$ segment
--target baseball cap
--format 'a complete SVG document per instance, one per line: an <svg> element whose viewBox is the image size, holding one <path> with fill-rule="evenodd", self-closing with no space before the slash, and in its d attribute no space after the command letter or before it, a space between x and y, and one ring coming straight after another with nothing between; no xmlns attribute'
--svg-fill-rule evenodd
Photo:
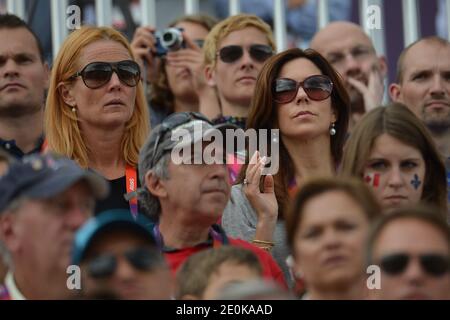
<svg viewBox="0 0 450 320"><path fill-rule="evenodd" d="M109 186L104 178L93 172L81 168L73 161L67 158L51 153L42 155L38 154L26 156L20 160L11 163L6 173L0 179L0 212L4 211L13 200L23 196L33 199L46 199L55 196L68 189L76 183L80 181L86 181L95 197L99 199L105 198L109 191Z"/></svg>
<svg viewBox="0 0 450 320"><path fill-rule="evenodd" d="M212 136L218 129L224 136L228 128L233 130L240 129L235 125L228 123L214 125L210 120L200 113L196 112L178 112L169 116L159 125L153 129L148 139L142 148L140 154L140 171L145 172L153 167L162 157L165 153L176 148L182 148L190 144L194 144ZM141 168L142 164L144 162L149 165Z"/></svg>
<svg viewBox="0 0 450 320"><path fill-rule="evenodd" d="M136 219L131 215L129 210L123 209L114 209L102 212L98 215L91 218L77 231L75 236L72 254L72 263L78 265L82 262L90 246L99 235L113 228L117 227L121 230L127 229L144 236L148 240L151 245L157 246L152 233L154 224L143 215L139 215Z"/></svg>

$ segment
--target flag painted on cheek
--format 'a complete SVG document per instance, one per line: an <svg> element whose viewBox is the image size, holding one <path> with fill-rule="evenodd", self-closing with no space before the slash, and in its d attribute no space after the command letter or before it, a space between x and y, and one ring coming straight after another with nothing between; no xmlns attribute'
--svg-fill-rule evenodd
<svg viewBox="0 0 450 320"><path fill-rule="evenodd" d="M365 175L364 180L367 184L374 187L378 187L380 184L380 174L378 173L370 173Z"/></svg>
<svg viewBox="0 0 450 320"><path fill-rule="evenodd" d="M416 190L418 189L422 182L420 180L417 174L414 174L414 176L412 180L410 182L413 186L415 189Z"/></svg>

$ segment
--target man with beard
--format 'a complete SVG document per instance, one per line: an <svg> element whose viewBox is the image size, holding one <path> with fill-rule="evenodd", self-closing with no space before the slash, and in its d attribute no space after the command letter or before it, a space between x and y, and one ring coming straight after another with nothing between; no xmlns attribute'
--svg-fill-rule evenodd
<svg viewBox="0 0 450 320"><path fill-rule="evenodd" d="M43 109L45 98L45 90L47 86L49 75L49 69L44 60L42 47L37 37L23 20L12 14L0 15L0 147L14 156L19 158L26 154L40 151L43 143Z"/></svg>
<svg viewBox="0 0 450 320"><path fill-rule="evenodd" d="M418 40L403 50L399 58L397 68L397 82L390 85L389 92L392 100L403 103L420 118L429 129L436 144L439 150L446 161L448 189L448 201L450 204L450 42L444 39L435 36L431 36Z"/></svg>
<svg viewBox="0 0 450 320"><path fill-rule="evenodd" d="M323 55L342 76L350 97L352 117L350 123L350 128L367 112L380 105L382 102L384 91L384 86L383 82L387 72L387 66L385 57L377 55L371 40L359 25L350 22L340 21L331 23L316 33L311 42L311 48Z"/></svg>

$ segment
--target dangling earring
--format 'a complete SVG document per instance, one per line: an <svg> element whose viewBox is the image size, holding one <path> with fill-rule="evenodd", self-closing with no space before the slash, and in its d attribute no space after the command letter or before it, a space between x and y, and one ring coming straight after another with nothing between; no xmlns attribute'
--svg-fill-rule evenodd
<svg viewBox="0 0 450 320"><path fill-rule="evenodd" d="M333 123L335 122L331 123L331 127L329 131L330 135L333 136L336 134L335 123Z"/></svg>

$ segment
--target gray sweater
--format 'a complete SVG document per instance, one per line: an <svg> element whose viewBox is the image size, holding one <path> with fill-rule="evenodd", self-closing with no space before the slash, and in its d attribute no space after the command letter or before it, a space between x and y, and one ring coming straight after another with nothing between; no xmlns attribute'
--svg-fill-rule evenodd
<svg viewBox="0 0 450 320"><path fill-rule="evenodd" d="M241 185L234 185L231 190L231 198L224 211L222 219L222 225L227 234L232 237L245 240L249 242L254 239L257 221L257 215L244 193ZM290 253L287 243L285 227L285 221L279 219L276 225L273 236L273 241L275 245L271 252L274 258L281 268L284 274L286 280L289 286L292 286L292 281L286 262L287 257Z"/></svg>

